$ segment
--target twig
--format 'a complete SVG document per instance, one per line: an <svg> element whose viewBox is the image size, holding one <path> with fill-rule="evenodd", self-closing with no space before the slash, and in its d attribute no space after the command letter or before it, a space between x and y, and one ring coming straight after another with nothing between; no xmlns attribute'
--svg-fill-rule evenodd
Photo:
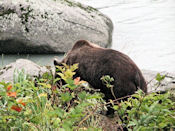
<svg viewBox="0 0 175 131"><path fill-rule="evenodd" d="M122 99L128 98L132 96L130 95L126 95L128 96L121 97L111 101L116 102ZM104 106L110 104L111 104L111 102L107 102L107 103L101 105Z"/></svg>
<svg viewBox="0 0 175 131"><path fill-rule="evenodd" d="M116 99L116 97L113 90L113 86L109 89L111 89L111 92L114 98Z"/></svg>
<svg viewBox="0 0 175 131"><path fill-rule="evenodd" d="M80 122L78 125L78 129L79 128L81 124L91 116L94 114L98 107L97 104L95 108L93 111L90 111L92 112L88 115L81 121Z"/></svg>
<svg viewBox="0 0 175 131"><path fill-rule="evenodd" d="M156 74L150 81L146 83L146 85L150 84L156 77Z"/></svg>
<svg viewBox="0 0 175 131"><path fill-rule="evenodd" d="M165 90L154 90L147 93L147 95L153 93L162 92L160 91L164 92L174 89L172 88Z"/></svg>
<svg viewBox="0 0 175 131"><path fill-rule="evenodd" d="M124 131L122 126L119 124L118 124L121 130Z"/></svg>
<svg viewBox="0 0 175 131"><path fill-rule="evenodd" d="M158 84L154 90L155 92L158 88L159 86L160 88L161 82L158 82Z"/></svg>

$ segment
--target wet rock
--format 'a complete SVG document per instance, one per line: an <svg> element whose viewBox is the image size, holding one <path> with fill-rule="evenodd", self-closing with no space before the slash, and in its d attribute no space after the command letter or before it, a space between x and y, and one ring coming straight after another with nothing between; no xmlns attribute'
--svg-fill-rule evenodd
<svg viewBox="0 0 175 131"><path fill-rule="evenodd" d="M50 71L45 67L44 66L40 66L29 60L25 59L17 59L19 60L15 60L17 61L12 63L8 65L7 65L2 69L0 71L0 82L2 81L9 82L13 82L14 80L14 76L16 76L17 77L20 72L24 72L22 73L29 75L31 77L38 77L42 75L43 73L48 72Z"/></svg>
<svg viewBox="0 0 175 131"><path fill-rule="evenodd" d="M4 0L0 2L0 53L60 53L67 52L77 40L83 39L99 44L100 46L107 47L111 44L112 39L112 35L113 25L110 19L95 9L91 7L87 6L67 0Z"/></svg>
<svg viewBox="0 0 175 131"><path fill-rule="evenodd" d="M164 91L170 89L175 89L175 73L163 72L149 71L151 70L142 70L143 75L145 78L147 82L148 89L148 93L149 92ZM156 77L159 72L162 77L163 75L164 77L165 78L161 81L159 83L156 79Z"/></svg>

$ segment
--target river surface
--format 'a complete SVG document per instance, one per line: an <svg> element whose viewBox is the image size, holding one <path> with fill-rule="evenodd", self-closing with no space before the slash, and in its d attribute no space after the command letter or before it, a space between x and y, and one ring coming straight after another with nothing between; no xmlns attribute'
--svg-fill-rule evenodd
<svg viewBox="0 0 175 131"><path fill-rule="evenodd" d="M112 48L120 51L130 56L141 69L153 70L158 71L162 71L175 72L175 0L76 0L82 3L87 4L99 9L103 13L107 15L113 21L114 27ZM52 60L55 55L4 55L3 60L0 64L3 65L7 64L13 61L17 58L27 58L34 61L39 64L43 65L48 65L48 63L52 63ZM61 57L58 58L61 59Z"/></svg>

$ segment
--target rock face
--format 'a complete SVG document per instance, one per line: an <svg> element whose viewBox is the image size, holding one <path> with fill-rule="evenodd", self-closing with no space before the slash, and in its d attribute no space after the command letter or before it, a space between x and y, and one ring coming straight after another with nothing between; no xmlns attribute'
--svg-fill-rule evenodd
<svg viewBox="0 0 175 131"><path fill-rule="evenodd" d="M71 1L67 0L2 0L0 3L0 53L60 53L67 52L77 40L84 39L98 44L103 47L108 47L111 43L112 39L112 35L113 25L110 19L95 9L91 7L82 5L79 3L75 3Z"/></svg>
<svg viewBox="0 0 175 131"><path fill-rule="evenodd" d="M5 66L1 71L0 69L0 82L2 81L9 82L13 82L14 78L13 80L14 76L14 72L17 76L19 71L20 72L24 70L24 73L30 76L31 77L37 77L42 75L43 73L48 72L50 71L45 67L42 67L36 64L29 60L25 59L19 59L17 60L16 61L16 62L10 64Z"/></svg>

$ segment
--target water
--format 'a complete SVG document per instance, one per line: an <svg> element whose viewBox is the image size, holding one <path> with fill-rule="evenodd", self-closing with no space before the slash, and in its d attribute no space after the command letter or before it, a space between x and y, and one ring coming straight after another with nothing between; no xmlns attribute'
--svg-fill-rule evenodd
<svg viewBox="0 0 175 131"><path fill-rule="evenodd" d="M112 48L120 51L130 56L141 69L145 69L159 71L164 71L175 72L175 0L83 0L84 4L85 3L92 6L98 8L102 12L111 18L114 24L113 43Z"/></svg>
<svg viewBox="0 0 175 131"><path fill-rule="evenodd" d="M63 57L63 55L49 54L43 54L37 55L39 54L35 55L34 54L30 55L29 54L27 55L23 55L17 54L19 55L1 55L0 60L1 64L0 62L0 67L4 67L3 66L13 62L17 59L23 58L21 59L27 59L32 61L38 64L39 65L48 65L53 66L53 59L56 58L59 60L61 60Z"/></svg>
<svg viewBox="0 0 175 131"><path fill-rule="evenodd" d="M99 9L102 12L111 18L114 24L113 41L112 48L120 51L130 56L141 69L153 70L158 71L164 71L175 72L175 0L76 0L86 4L87 4ZM41 64L48 64L52 63L52 58L53 60L54 55L46 55L38 56L34 55L29 58L35 61L39 60ZM12 61L12 59L17 59L12 56L6 56L3 63L8 63Z"/></svg>

